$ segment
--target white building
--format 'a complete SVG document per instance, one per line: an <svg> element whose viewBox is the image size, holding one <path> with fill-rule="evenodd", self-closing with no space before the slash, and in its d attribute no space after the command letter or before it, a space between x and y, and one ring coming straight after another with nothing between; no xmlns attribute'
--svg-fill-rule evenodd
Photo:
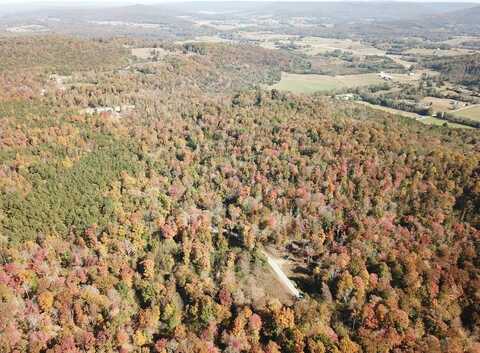
<svg viewBox="0 0 480 353"><path fill-rule="evenodd" d="M382 71L382 72L379 73L379 77L383 79L384 80L389 81L393 79L394 78L390 75Z"/></svg>

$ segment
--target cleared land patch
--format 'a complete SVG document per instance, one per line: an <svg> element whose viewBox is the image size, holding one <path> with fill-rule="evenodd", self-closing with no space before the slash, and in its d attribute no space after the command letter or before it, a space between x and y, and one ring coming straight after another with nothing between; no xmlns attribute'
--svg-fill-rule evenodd
<svg viewBox="0 0 480 353"><path fill-rule="evenodd" d="M38 33L47 32L50 30L46 27L41 25L24 25L26 26L12 27L6 28L6 31L12 33Z"/></svg>
<svg viewBox="0 0 480 353"><path fill-rule="evenodd" d="M98 25L107 26L119 26L135 28L150 29L156 29L167 28L164 25L155 23L137 23L133 22L115 21L88 21L89 23Z"/></svg>
<svg viewBox="0 0 480 353"><path fill-rule="evenodd" d="M424 124L429 125L443 126L446 122L449 128L455 128L472 129L472 127L460 124L449 122L445 120L440 119L433 117L428 117L422 116L418 114L413 113L382 106L378 105L374 105L367 102L358 102L358 104L366 105L374 109L380 110L394 115L406 117L414 119Z"/></svg>
<svg viewBox="0 0 480 353"><path fill-rule="evenodd" d="M193 20L196 26L205 26L214 28L218 30L224 31L228 31L251 26L255 26L255 24L253 23L240 23L236 21L223 21L203 20Z"/></svg>
<svg viewBox="0 0 480 353"><path fill-rule="evenodd" d="M366 102L360 101L357 103L361 104L366 105L372 108L383 111L389 113L397 115L405 116L406 117L416 119L422 121L426 119L425 117L418 114L412 112L408 112L388 107L380 106L381 105L376 105Z"/></svg>
<svg viewBox="0 0 480 353"><path fill-rule="evenodd" d="M299 36L297 35L279 34L271 32L249 32L243 31L238 33L242 38L250 40L259 41L283 41L298 40Z"/></svg>
<svg viewBox="0 0 480 353"><path fill-rule="evenodd" d="M409 54L425 56L437 56L441 57L448 56L455 56L469 54L475 52L471 50L457 48L449 49L439 49L417 48L413 48L415 49L410 49L405 53Z"/></svg>
<svg viewBox="0 0 480 353"><path fill-rule="evenodd" d="M452 113L457 116L467 118L471 120L478 121L480 121L480 105L476 105L476 106L467 107L456 111Z"/></svg>
<svg viewBox="0 0 480 353"><path fill-rule="evenodd" d="M149 59L155 57L163 57L168 53L166 50L159 48L132 48L131 53L132 51L132 55L138 57L136 58L145 59Z"/></svg>
<svg viewBox="0 0 480 353"><path fill-rule="evenodd" d="M430 117L420 120L422 123L430 125L443 126L446 122L448 127L453 128L473 129L473 127L468 126L460 124L449 122L445 120L440 119L433 117Z"/></svg>
<svg viewBox="0 0 480 353"><path fill-rule="evenodd" d="M393 60L397 63L405 67L406 68L410 68L414 63L401 59L403 58L397 55L385 54L384 56L389 58Z"/></svg>
<svg viewBox="0 0 480 353"><path fill-rule="evenodd" d="M242 31L237 34L244 40L254 42L258 45L264 48L269 49L278 49L278 45L287 45L291 43L298 44L299 36L295 35L280 34L269 32L250 32Z"/></svg>
<svg viewBox="0 0 480 353"><path fill-rule="evenodd" d="M452 99L443 98L431 97L424 97L421 101L421 103L427 104L431 105L432 109L436 112L444 112L459 108L460 107L466 104Z"/></svg>
<svg viewBox="0 0 480 353"><path fill-rule="evenodd" d="M464 42L468 41L477 40L478 38L479 37L471 36L457 36L444 41L441 43L452 45L458 45Z"/></svg>
<svg viewBox="0 0 480 353"><path fill-rule="evenodd" d="M353 75L333 76L309 74L300 74L282 73L281 81L270 88L278 89L284 91L290 91L296 93L311 93L323 91L330 91L339 89L372 85L384 82L377 74L363 74Z"/></svg>
<svg viewBox="0 0 480 353"><path fill-rule="evenodd" d="M349 39L337 39L317 37L306 37L296 41L296 45L306 46L301 51L309 55L315 55L337 50L347 51L359 55L385 55L385 52L371 46L362 43L358 41L354 41Z"/></svg>
<svg viewBox="0 0 480 353"><path fill-rule="evenodd" d="M192 40L188 40L176 41L175 44L184 45L182 44L191 43L233 43L233 41L228 39L222 38L218 36L214 35L215 36L197 36L193 39Z"/></svg>

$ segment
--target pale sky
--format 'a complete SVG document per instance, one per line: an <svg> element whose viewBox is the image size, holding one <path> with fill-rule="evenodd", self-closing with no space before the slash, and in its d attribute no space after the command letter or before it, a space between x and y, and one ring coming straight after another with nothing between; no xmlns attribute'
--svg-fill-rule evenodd
<svg viewBox="0 0 480 353"><path fill-rule="evenodd" d="M113 5L138 4L158 4L170 2L208 1L213 1L211 0L92 0L88 1L74 0L0 0L0 7L3 5L23 5L30 4L63 5L100 5L104 4ZM467 3L480 2L480 0L395 0L398 1L423 2L436 2ZM309 1L369 1L367 0L240 0L243 1L286 1L291 2L300 1L304 2ZM212 0L215 1L238 1L236 0ZM382 0L387 1L389 0Z"/></svg>

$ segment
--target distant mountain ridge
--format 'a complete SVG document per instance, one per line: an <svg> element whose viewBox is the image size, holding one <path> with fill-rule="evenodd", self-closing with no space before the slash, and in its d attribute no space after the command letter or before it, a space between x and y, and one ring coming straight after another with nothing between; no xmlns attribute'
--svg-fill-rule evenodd
<svg viewBox="0 0 480 353"><path fill-rule="evenodd" d="M448 13L437 17L438 21L443 21L449 23L458 23L476 25L480 25L480 5L467 9L463 9Z"/></svg>
<svg viewBox="0 0 480 353"><path fill-rule="evenodd" d="M342 1L294 2L289 1L271 2L252 2L238 1L227 2L197 1L199 2L175 3L166 3L164 7L192 14L197 14L203 11L212 11L211 18L220 18L225 16L240 15L252 12L259 14L290 17L299 16L336 19L339 21L344 20L374 19L379 20L408 19L464 10L476 5L468 2L456 3L417 3L413 6L408 2L380 1Z"/></svg>
<svg viewBox="0 0 480 353"><path fill-rule="evenodd" d="M44 7L41 11L37 7L27 8L23 7L15 13L9 12L1 14L2 8L8 10L8 6L0 6L0 27L10 27L30 25L42 25L52 32L92 36L100 35L111 36L139 34L146 36L166 39L217 34L220 30L211 26L197 26L202 21L233 21L250 23L251 19L263 17L275 19L277 27L281 27L286 33L319 36L345 36L358 35L364 38L377 38L382 36L388 40L402 36L414 36L423 37L432 35L444 40L450 36L478 33L480 29L480 5L468 2L454 3L420 3L385 1L358 1L294 2L204 1L179 3L169 2L153 5L143 5L113 6L106 4L102 7L83 6L76 8L72 5L67 7ZM307 19L313 26L308 29L292 25L291 20L297 17Z"/></svg>
<svg viewBox="0 0 480 353"><path fill-rule="evenodd" d="M417 3L413 6L407 2L381 1L333 1L305 2L229 1L200 1L194 2L171 3L167 2L153 5L142 5L114 6L107 4L101 7L83 6L54 7L45 5L42 11L39 6L29 7L18 7L17 15L34 11L38 14L40 9L41 13L58 15L63 14L69 17L86 16L98 18L103 18L123 20L154 21L159 18L176 17L181 15L200 16L215 19L229 18L251 14L262 15L272 15L278 17L311 17L328 19L333 22L372 20L378 21L403 20L455 12L462 13L476 4L467 2L457 3ZM10 7L9 13L11 14L14 7ZM0 5L0 15L3 9Z"/></svg>

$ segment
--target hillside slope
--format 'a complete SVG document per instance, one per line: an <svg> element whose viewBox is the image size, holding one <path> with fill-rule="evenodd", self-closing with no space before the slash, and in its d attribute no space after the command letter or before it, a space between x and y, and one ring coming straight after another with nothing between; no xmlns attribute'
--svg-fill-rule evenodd
<svg viewBox="0 0 480 353"><path fill-rule="evenodd" d="M343 352L477 352L480 344L480 312L478 292L480 285L480 140L478 132L427 126L351 103L335 102L326 97L297 96L247 87L265 78L257 73L279 63L268 56L241 55L244 47L213 46L204 54L173 52L177 57L115 70L75 72L75 81L63 89L47 85L43 94L0 96L0 351L5 352ZM268 273L262 250L267 246L290 250L303 259L296 282L306 297L284 305L255 273ZM216 68L239 67L250 73L247 81L237 79L243 71L214 75ZM130 108L89 114L84 108L125 106ZM218 58L209 54L227 50L236 54ZM234 90L233 80L243 83Z"/></svg>

